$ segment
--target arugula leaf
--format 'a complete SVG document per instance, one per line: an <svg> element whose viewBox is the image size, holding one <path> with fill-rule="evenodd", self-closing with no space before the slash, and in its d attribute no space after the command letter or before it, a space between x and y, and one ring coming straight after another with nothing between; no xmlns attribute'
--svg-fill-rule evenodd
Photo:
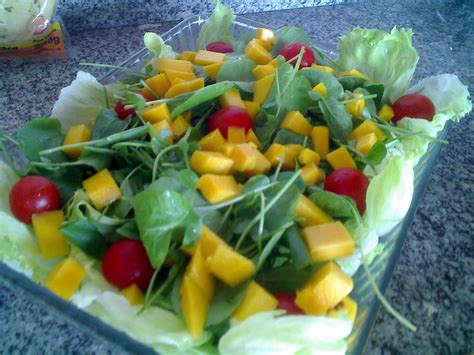
<svg viewBox="0 0 474 355"><path fill-rule="evenodd" d="M198 50L205 49L206 45L212 42L219 41L223 41L231 44L234 40L231 34L231 26L235 17L231 8L226 6L222 5L220 0L215 0L215 7L213 12L203 25L196 42L196 47Z"/></svg>
<svg viewBox="0 0 474 355"><path fill-rule="evenodd" d="M300 234L298 227L295 224L285 231L284 236L286 240L290 250L291 255L291 259L294 265L295 269L299 270L307 267L311 265L312 261L308 252L308 249Z"/></svg>
<svg viewBox="0 0 474 355"><path fill-rule="evenodd" d="M104 138L116 133L122 132L129 125L130 119L123 120L119 120L115 111L110 109L102 108L96 118L92 129L91 136L91 140L94 140Z"/></svg>
<svg viewBox="0 0 474 355"><path fill-rule="evenodd" d="M244 184L244 189L243 187L242 194L243 194L254 191L259 188L267 185L270 184L270 180L267 176L263 175L257 175L252 177Z"/></svg>
<svg viewBox="0 0 474 355"><path fill-rule="evenodd" d="M279 199L268 211L265 216L265 228L270 231L276 230L283 225L295 219L295 208L301 193L297 186L294 184L287 189ZM272 200L280 191L283 184L282 182L271 189L265 194L268 201Z"/></svg>
<svg viewBox="0 0 474 355"><path fill-rule="evenodd" d="M378 140L377 141L371 148L365 157L366 162L370 164L371 165L375 166L379 164L383 161L387 154L387 149L385 145L385 144Z"/></svg>
<svg viewBox="0 0 474 355"><path fill-rule="evenodd" d="M231 287L218 281L208 312L206 322L206 327L219 324L229 318L238 306L239 306L245 295L249 282L244 282L235 287Z"/></svg>
<svg viewBox="0 0 474 355"><path fill-rule="evenodd" d="M366 79L354 76L342 76L337 79L341 85L342 85L345 90L353 91L357 88L361 87L362 86L367 82Z"/></svg>
<svg viewBox="0 0 474 355"><path fill-rule="evenodd" d="M326 212L332 217L338 219L349 219L354 218L354 212L356 209L355 202L351 198L333 193L322 189L318 187L312 187L310 191L312 192L309 198L313 203L322 209Z"/></svg>
<svg viewBox="0 0 474 355"><path fill-rule="evenodd" d="M294 42L301 42L309 46L310 42L308 36L305 31L300 28L293 26L286 26L288 27L283 27L279 29L275 32L276 43L272 49L272 54L274 58L277 55L280 49L287 44Z"/></svg>
<svg viewBox="0 0 474 355"><path fill-rule="evenodd" d="M351 117L344 104L331 97L326 100L324 99L319 101L319 106L323 114L324 118L332 136L341 141L345 142L348 136L352 132L353 126Z"/></svg>
<svg viewBox="0 0 474 355"><path fill-rule="evenodd" d="M101 171L109 166L112 160L112 155L105 153L99 148L85 147L83 152L80 156L77 162L91 167L97 171Z"/></svg>
<svg viewBox="0 0 474 355"><path fill-rule="evenodd" d="M259 283L271 293L286 292L291 292L293 293L305 283L317 270L321 268L324 264L311 265L311 266L304 268L298 268L293 264L290 263L274 269L263 270L257 274L256 278L258 283Z"/></svg>
<svg viewBox="0 0 474 355"><path fill-rule="evenodd" d="M253 74L253 70L257 64L245 56L237 56L239 57L232 58L226 61L219 70L216 80L218 82L226 81L230 81L237 85L241 89L247 92L253 92L254 90L255 78Z"/></svg>
<svg viewBox="0 0 474 355"><path fill-rule="evenodd" d="M368 84L370 85L365 85L364 88L370 94L375 94L377 95L373 100L377 108L381 106L384 93L384 86L381 84Z"/></svg>
<svg viewBox="0 0 474 355"><path fill-rule="evenodd" d="M105 252L107 247L106 240L104 237L90 221L86 220L77 220L64 223L60 226L60 230L65 236L67 240L78 247L90 256L100 260Z"/></svg>
<svg viewBox="0 0 474 355"><path fill-rule="evenodd" d="M37 162L41 160L39 152L46 149L57 147L62 145L64 138L61 132L61 124L59 120L54 118L38 118L26 123L18 132L17 137L20 149L28 160L32 162ZM65 158L62 152L59 151L54 154L49 155L48 159L53 162L61 162L65 160Z"/></svg>
<svg viewBox="0 0 474 355"><path fill-rule="evenodd" d="M314 68L305 69L305 70L301 71L301 75L307 78L312 88L313 87L320 83L323 83L327 90L328 97L333 97L339 100L343 99L344 89L340 82L336 79L334 75L319 69Z"/></svg>
<svg viewBox="0 0 474 355"><path fill-rule="evenodd" d="M304 141L305 137L291 131L284 129L280 129L272 142L277 143L284 145L289 144L298 144L302 145Z"/></svg>
<svg viewBox="0 0 474 355"><path fill-rule="evenodd" d="M75 193L82 185L82 172L80 168L74 167L63 167L59 166L61 167L47 168L35 167L35 171L39 174L53 181L60 194L62 204L66 203Z"/></svg>
<svg viewBox="0 0 474 355"><path fill-rule="evenodd" d="M363 114L364 118L369 118L375 116L377 112L376 103L375 105L374 99L370 98L366 98L365 100L364 98L365 104L365 108L364 106ZM367 96L370 95L370 92L364 88L360 87L354 90L354 94L357 93ZM369 113L367 115L366 111L367 112ZM365 110L365 114L364 116L364 112Z"/></svg>

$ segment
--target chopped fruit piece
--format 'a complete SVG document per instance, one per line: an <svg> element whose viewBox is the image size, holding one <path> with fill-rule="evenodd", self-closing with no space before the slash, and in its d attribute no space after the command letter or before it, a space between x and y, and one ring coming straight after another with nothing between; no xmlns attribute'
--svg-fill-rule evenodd
<svg viewBox="0 0 474 355"><path fill-rule="evenodd" d="M234 169L240 172L244 172L249 171L255 168L257 160L257 155L254 149L253 149L246 143L242 144L237 144L232 150L230 157L234 162Z"/></svg>
<svg viewBox="0 0 474 355"><path fill-rule="evenodd" d="M194 63L194 60L196 56L197 52L193 51L183 51L180 56L180 59L188 61L192 63Z"/></svg>
<svg viewBox="0 0 474 355"><path fill-rule="evenodd" d="M181 138L191 126L191 124L182 116L178 116L173 122L171 125L171 130L176 138Z"/></svg>
<svg viewBox="0 0 474 355"><path fill-rule="evenodd" d="M256 63L262 65L267 64L272 61L272 56L270 52L261 45L258 41L252 40L246 45L245 49L245 53L248 58Z"/></svg>
<svg viewBox="0 0 474 355"><path fill-rule="evenodd" d="M239 144L246 143L246 132L245 128L241 127L230 126L229 128L228 126L227 136L228 142L234 144Z"/></svg>
<svg viewBox="0 0 474 355"><path fill-rule="evenodd" d="M229 174L234 164L234 161L223 154L219 152L206 151L196 150L192 155L189 161L189 163L192 169L200 174L209 174L224 175Z"/></svg>
<svg viewBox="0 0 474 355"><path fill-rule="evenodd" d="M369 152L372 147L377 141L377 137L376 137L375 133L368 133L368 134L358 137L357 141L356 150L365 155Z"/></svg>
<svg viewBox="0 0 474 355"><path fill-rule="evenodd" d="M208 128L210 132L218 128L224 138L228 138L228 131L230 127L245 128L244 136L247 131L253 127L253 123L251 118L247 112L244 109L236 107L225 107L227 108L222 108L212 114L208 122ZM241 143L245 143L245 139L244 141Z"/></svg>
<svg viewBox="0 0 474 355"><path fill-rule="evenodd" d="M267 64L265 65L258 65L252 70L253 74L256 79L260 79L268 75L270 75L275 73L276 69L273 65Z"/></svg>
<svg viewBox="0 0 474 355"><path fill-rule="evenodd" d="M219 129L216 129L206 135L199 140L199 144L203 150L211 151L215 151L219 152L224 153L224 145L226 142Z"/></svg>
<svg viewBox="0 0 474 355"><path fill-rule="evenodd" d="M82 184L85 191L91 201L93 205L96 209L101 209L106 206L114 202L120 198L122 194L120 189L110 173L107 168L101 171L83 181Z"/></svg>
<svg viewBox="0 0 474 355"><path fill-rule="evenodd" d="M187 328L192 337L197 338L203 331L210 303L210 301L206 296L201 289L191 277L185 275L181 285L181 307Z"/></svg>
<svg viewBox="0 0 474 355"><path fill-rule="evenodd" d="M222 107L238 107L244 109L246 108L244 103L241 98L240 93L238 89L233 88L226 91L220 98L220 103Z"/></svg>
<svg viewBox="0 0 474 355"><path fill-rule="evenodd" d="M166 103L163 103L155 105L149 107L145 109L140 112L141 117L146 121L152 123L152 124L158 122L162 120L165 120L169 122L167 123L171 123L171 114L168 107Z"/></svg>
<svg viewBox="0 0 474 355"><path fill-rule="evenodd" d="M304 228L302 233L312 260L314 263L318 263L333 260L340 257L351 256L354 252L354 242L350 234L341 222L337 221L338 222L325 223Z"/></svg>
<svg viewBox="0 0 474 355"><path fill-rule="evenodd" d="M319 94L324 97L327 97L327 89L325 85L321 82L312 88L312 91Z"/></svg>
<svg viewBox="0 0 474 355"><path fill-rule="evenodd" d="M256 271L256 269L252 261L237 252L232 250L228 245L218 245L215 251L206 260L206 264L212 274L219 280L232 287L236 286L251 277Z"/></svg>
<svg viewBox="0 0 474 355"><path fill-rule="evenodd" d="M347 70L340 73L339 72L339 76L352 76L360 78L365 80L369 80L369 78L362 74L362 73L355 69L350 69L352 70Z"/></svg>
<svg viewBox="0 0 474 355"><path fill-rule="evenodd" d="M232 151L236 144L227 142L225 142L223 146L223 151L226 156L230 157Z"/></svg>
<svg viewBox="0 0 474 355"><path fill-rule="evenodd" d="M280 64L280 60L279 62L278 58L274 58L269 64L275 67L276 68L278 68Z"/></svg>
<svg viewBox="0 0 474 355"><path fill-rule="evenodd" d="M175 77L171 82L171 87L172 87L176 85L181 83L185 83L187 81L183 79L178 77Z"/></svg>
<svg viewBox="0 0 474 355"><path fill-rule="evenodd" d="M271 164L272 167L277 167L281 160L286 158L288 148L283 145L278 143L273 143L269 148L265 154L264 153L265 156Z"/></svg>
<svg viewBox="0 0 474 355"><path fill-rule="evenodd" d="M213 52L224 53L229 53L233 52L233 48L232 45L222 41L215 41L217 42L212 42L206 45L206 50Z"/></svg>
<svg viewBox="0 0 474 355"><path fill-rule="evenodd" d="M133 284L126 288L120 291L120 292L128 301L131 305L136 305L143 304L144 300L144 296L142 292L138 286L134 283Z"/></svg>
<svg viewBox="0 0 474 355"><path fill-rule="evenodd" d="M173 85L172 86L165 94L165 98L172 98L179 95L190 92L192 92L204 87L204 78L197 78L197 79L189 81L183 82Z"/></svg>
<svg viewBox="0 0 474 355"><path fill-rule="evenodd" d="M304 148L299 152L298 156L298 160L299 164L304 165L311 163L318 165L320 161L320 157L318 153L313 150L308 148Z"/></svg>
<svg viewBox="0 0 474 355"><path fill-rule="evenodd" d="M226 59L226 55L223 53L216 52L212 52L207 50L202 50L198 51L195 57L194 62L196 65L202 65L204 66L222 62Z"/></svg>
<svg viewBox="0 0 474 355"><path fill-rule="evenodd" d="M254 169L250 170L245 173L248 176L253 176L261 174L266 174L271 168L271 164L269 160L259 151L255 150L257 160L256 161L256 165Z"/></svg>
<svg viewBox="0 0 474 355"><path fill-rule="evenodd" d="M292 111L287 113L283 120L281 124L281 128L283 128L303 136L309 136L311 133L313 127L309 121L309 120L304 117L299 111Z"/></svg>
<svg viewBox="0 0 474 355"><path fill-rule="evenodd" d="M348 151L345 147L341 147L337 149L328 154L327 153L326 159L334 170L336 170L344 168L356 168L356 165L352 157Z"/></svg>
<svg viewBox="0 0 474 355"><path fill-rule="evenodd" d="M260 104L252 101L248 101L244 100L245 109L249 115L252 119L256 116L260 109Z"/></svg>
<svg viewBox="0 0 474 355"><path fill-rule="evenodd" d="M363 109L365 106L365 100L361 98L364 96L362 93L354 93L354 99L357 99L356 100L345 104L346 107L350 113L353 117L360 117Z"/></svg>
<svg viewBox="0 0 474 355"><path fill-rule="evenodd" d="M264 77L255 81L254 94L253 101L261 105L265 100L269 93L273 83L275 76L275 74L271 74Z"/></svg>
<svg viewBox="0 0 474 355"><path fill-rule="evenodd" d="M381 130L373 121L369 120L366 119L365 121L352 131L349 137L351 139L357 139L360 137L369 133L374 133L379 140L384 141L386 138L386 136Z"/></svg>
<svg viewBox="0 0 474 355"><path fill-rule="evenodd" d="M215 251L219 245L227 245L223 239L218 236L211 230L207 226L202 226L201 233L199 241L199 245L201 249L204 259L205 259L215 252Z"/></svg>
<svg viewBox="0 0 474 355"><path fill-rule="evenodd" d="M304 166L300 171L300 175L306 185L310 185L317 184L324 180L324 175L322 171L314 164L316 163L309 163Z"/></svg>
<svg viewBox="0 0 474 355"><path fill-rule="evenodd" d="M192 72L179 71L175 70L167 69L169 70L165 70L165 74L168 79L168 81L172 83L176 78L177 78L181 79L185 81L190 81L196 79L196 75Z"/></svg>
<svg viewBox="0 0 474 355"><path fill-rule="evenodd" d="M329 131L328 127L324 126L314 126L311 132L311 136L314 148L315 151L319 154L321 159L325 159L328 153L329 149Z"/></svg>
<svg viewBox="0 0 474 355"><path fill-rule="evenodd" d="M201 247L198 245L189 263L185 272L185 275L191 278L201 290L204 295L209 302L211 301L214 293L215 287L215 280L211 274L205 263L205 259L201 251Z"/></svg>
<svg viewBox="0 0 474 355"><path fill-rule="evenodd" d="M209 65L207 65L203 67L204 70L211 80L216 80L218 73L224 62L218 62L220 63L216 63Z"/></svg>
<svg viewBox="0 0 474 355"><path fill-rule="evenodd" d="M246 139L249 144L250 142L254 143L257 148L260 147L261 144L258 138L255 134L253 130L251 129L247 132L246 137Z"/></svg>
<svg viewBox="0 0 474 355"><path fill-rule="evenodd" d="M353 290L353 282L351 278L343 272L340 269L334 262L329 262L312 276L301 289L297 291L295 302L297 306L304 310L306 314L315 315L319 316L325 314L329 309L334 307L346 297Z"/></svg>
<svg viewBox="0 0 474 355"><path fill-rule="evenodd" d="M314 54L312 50L309 46L304 43L300 42L292 42L286 44L279 50L279 54L283 56L287 61L291 60L293 57L294 59L289 63L293 66L297 66L296 65L299 60L295 58L299 55L303 47L304 51L301 58L299 69L309 67L316 62Z"/></svg>
<svg viewBox="0 0 474 355"><path fill-rule="evenodd" d="M44 259L53 259L60 256L64 256L68 254L70 250L70 248L64 236L60 231L59 228L64 221L64 215L61 209L56 211L48 211L37 214L33 214L32 219L32 223L35 235L38 242L39 248Z"/></svg>
<svg viewBox="0 0 474 355"><path fill-rule="evenodd" d="M162 131L167 130L165 141L168 145L173 143L173 134L172 129L170 125L167 120L163 120L155 123L150 127L150 132L149 132L151 137L155 137L161 133Z"/></svg>
<svg viewBox="0 0 474 355"><path fill-rule="evenodd" d="M358 306L356 301L354 301L351 297L347 296L345 298L334 307L328 310L327 315L329 317L337 317L339 316L341 312L345 312L352 321L353 322L355 322L355 319L357 314L357 310Z"/></svg>
<svg viewBox="0 0 474 355"><path fill-rule="evenodd" d="M247 288L246 293L243 299L237 308L232 315L232 317L240 321L242 321L251 316L258 313L264 312L271 311L277 308L278 304L278 300L272 295L262 287L254 281L252 281Z"/></svg>
<svg viewBox="0 0 474 355"><path fill-rule="evenodd" d="M383 120L387 122L391 120L394 116L394 112L391 106L385 104L384 103L377 113L377 116Z"/></svg>
<svg viewBox="0 0 474 355"><path fill-rule="evenodd" d="M313 226L320 224L329 223L333 221L331 217L325 212L317 206L308 198L303 194L301 194L295 209L295 214L297 218L297 222L303 227Z"/></svg>
<svg viewBox="0 0 474 355"><path fill-rule="evenodd" d="M198 188L209 203L214 204L220 203L231 199L238 196L240 192L236 182L233 176L225 175L224 176L209 174L204 174L198 181Z"/></svg>
<svg viewBox="0 0 474 355"><path fill-rule="evenodd" d="M192 116L192 112L190 111L188 111L184 113L183 112L182 117L188 122L190 122Z"/></svg>
<svg viewBox="0 0 474 355"><path fill-rule="evenodd" d="M311 68L319 69L327 72L331 74L334 74L335 72L336 71L332 68L328 66L326 66L313 64L312 63Z"/></svg>
<svg viewBox="0 0 474 355"><path fill-rule="evenodd" d="M146 83L151 90L158 96L162 97L169 88L171 84L167 77L167 75L163 73L161 73L145 80Z"/></svg>
<svg viewBox="0 0 474 355"><path fill-rule="evenodd" d="M91 133L90 129L83 124L79 124L81 125L76 125L71 127L67 133L63 143L63 145L67 145L80 143L84 142L89 141L91 137ZM79 157L82 153L84 149L83 147L76 147L74 148L64 148L63 151L67 156L74 159Z"/></svg>
<svg viewBox="0 0 474 355"><path fill-rule="evenodd" d="M276 43L276 39L272 30L264 28L257 28L255 38L267 42L272 45L273 45Z"/></svg>
<svg viewBox="0 0 474 355"><path fill-rule="evenodd" d="M51 291L57 295L65 299L69 299L79 287L82 281L86 275L86 271L78 261L71 257L69 257L56 266L48 276L44 283L45 286Z"/></svg>
<svg viewBox="0 0 474 355"><path fill-rule="evenodd" d="M186 60L166 59L160 59L158 63L157 68L160 73L164 73L166 69L167 70L173 70L182 71L193 72L194 68L194 66L192 62Z"/></svg>

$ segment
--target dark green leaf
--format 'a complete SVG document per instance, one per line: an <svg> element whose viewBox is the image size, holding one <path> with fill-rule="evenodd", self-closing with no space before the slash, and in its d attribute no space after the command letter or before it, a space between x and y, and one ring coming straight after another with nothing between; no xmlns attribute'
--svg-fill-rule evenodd
<svg viewBox="0 0 474 355"><path fill-rule="evenodd" d="M238 86L243 90L247 92L253 92L254 82L255 84L255 78L253 74L253 70L257 64L251 60L250 60L245 56L240 56L231 59L225 62L219 70L216 80L218 82L228 81L232 82Z"/></svg>
<svg viewBox="0 0 474 355"><path fill-rule="evenodd" d="M265 216L265 226L268 231L272 231L276 230L285 224L295 219L295 208L301 193L297 186L294 184L289 187L272 207L268 211ZM270 191L266 195L268 201L270 201L280 190L283 184L284 183L266 191Z"/></svg>
<svg viewBox="0 0 474 355"><path fill-rule="evenodd" d="M229 318L236 308L238 307L245 295L249 282L245 282L235 287L231 287L219 282L217 285L208 313L206 321L206 327L209 326L218 324Z"/></svg>
<svg viewBox="0 0 474 355"><path fill-rule="evenodd" d="M327 90L327 96L332 97L339 100L343 98L344 91L343 87L340 83L335 77L334 75L319 69L313 68L309 69L302 70L300 74L307 78L312 88L313 87L320 83L324 84Z"/></svg>
<svg viewBox="0 0 474 355"><path fill-rule="evenodd" d="M381 105L381 101L383 97L384 91L384 86L381 84L372 84L364 86L364 89L368 91L371 94L375 94L378 96L373 99L376 106L378 109Z"/></svg>
<svg viewBox="0 0 474 355"><path fill-rule="evenodd" d="M91 135L92 135L91 139L94 140L107 137L113 134L121 132L126 129L130 122L130 118L123 120L119 120L115 111L110 109L103 108L96 117L94 125L92 129Z"/></svg>
<svg viewBox="0 0 474 355"><path fill-rule="evenodd" d="M86 220L78 220L64 223L60 226L60 230L65 236L67 240L78 247L88 255L97 259L101 259L107 247L106 239L104 237L90 221Z"/></svg>
<svg viewBox="0 0 474 355"><path fill-rule="evenodd" d="M78 160L78 162L91 167L97 171L101 171L109 166L112 160L112 156L108 154L101 153L95 149L89 149L89 147L85 147L85 148Z"/></svg>
<svg viewBox="0 0 474 355"><path fill-rule="evenodd" d="M242 191L242 194L248 193L267 185L270 184L270 180L267 176L263 175L258 175L251 177L244 185L244 187Z"/></svg>
<svg viewBox="0 0 474 355"><path fill-rule="evenodd" d="M368 112L370 114L365 116L375 116L377 111L376 105L375 104L374 99L366 98L368 99L364 99L365 103L364 111L366 109ZM354 92L354 94L357 93L361 94L365 96L371 95L370 94L370 92L364 88L357 88ZM365 118L369 118L371 117L367 117Z"/></svg>
<svg viewBox="0 0 474 355"><path fill-rule="evenodd" d="M374 165L375 166L381 163L386 156L387 154L387 149L385 145L385 144L378 140L377 141L371 148L365 157L365 159L370 165Z"/></svg>
<svg viewBox="0 0 474 355"><path fill-rule="evenodd" d="M123 224L123 225L116 229L116 232L122 236L129 238L136 238L139 236L139 232L138 227L135 222L136 221L131 221Z"/></svg>
<svg viewBox="0 0 474 355"><path fill-rule="evenodd" d="M196 189L198 178L198 176L193 171L189 170L185 169L187 170L181 170L179 173L180 182L186 187L190 189Z"/></svg>
<svg viewBox="0 0 474 355"><path fill-rule="evenodd" d="M353 76L344 76L337 79L341 83L345 90L353 91L357 88L363 86L366 81L365 79Z"/></svg>
<svg viewBox="0 0 474 355"><path fill-rule="evenodd" d="M281 182L283 184L289 180L293 177L294 173L293 171L287 171L283 172L280 172L278 176L277 181ZM294 186L296 186L301 193L305 190L306 186L306 185L300 175L294 182ZM273 174L271 178L273 179Z"/></svg>
<svg viewBox="0 0 474 355"><path fill-rule="evenodd" d="M354 217L354 213L355 203L351 198L333 193L328 191L323 190L317 187L313 187L311 190L312 193L309 197L310 200L326 212L332 217L338 219L349 219Z"/></svg>
<svg viewBox="0 0 474 355"><path fill-rule="evenodd" d="M274 143L278 143L283 145L290 144L297 144L302 145L304 141L305 137L288 130L284 129L280 129L276 135L273 141Z"/></svg>
<svg viewBox="0 0 474 355"><path fill-rule="evenodd" d="M60 194L62 204L66 203L82 185L82 172L79 168L75 167L57 167L45 169L45 168L36 167L35 169L39 175L41 175L53 181Z"/></svg>
<svg viewBox="0 0 474 355"><path fill-rule="evenodd" d="M321 268L325 264L312 265L306 268L299 269L293 264L286 264L286 265L273 269L267 270L258 274L257 275L257 281L267 290L272 293L285 292L289 292L293 293L305 283L317 270Z"/></svg>
<svg viewBox="0 0 474 355"><path fill-rule="evenodd" d="M285 237L289 247L291 255L291 259L294 265L295 269L299 270L307 267L311 265L312 263L307 247L300 234L298 227L294 225L286 230L284 237Z"/></svg>
<svg viewBox="0 0 474 355"><path fill-rule="evenodd" d="M342 103L331 97L326 100L320 100L319 103L320 108L324 116L324 118L332 136L341 141L345 142L348 136L352 132L353 126L351 117L345 106Z"/></svg>

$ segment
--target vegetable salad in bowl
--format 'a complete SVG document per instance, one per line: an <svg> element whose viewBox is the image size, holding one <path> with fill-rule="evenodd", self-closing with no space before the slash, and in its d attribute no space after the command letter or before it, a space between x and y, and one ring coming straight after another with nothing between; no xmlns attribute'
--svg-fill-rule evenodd
<svg viewBox="0 0 474 355"><path fill-rule="evenodd" d="M473 108L466 87L451 73L411 82L419 56L412 44L412 30L394 29L389 33L379 30L357 29L340 38L337 59L311 44L306 33L296 27L253 29L236 39L231 32L233 11L217 2L215 10L203 25L195 47L178 53L154 33L145 33L144 43L149 52L142 69L123 67L121 80L104 85L83 70L60 95L49 118L36 118L25 124L15 138L1 136L19 149L27 162L20 167L3 148L5 163L0 162L0 260L53 292L161 353L246 353L346 353L358 314L358 300L353 296L355 272L362 268L382 305L406 327L416 328L388 304L378 289L368 266L383 248L378 241L403 220L411 204L414 186L414 169L432 145L446 143L437 137L448 121L458 121Z"/></svg>

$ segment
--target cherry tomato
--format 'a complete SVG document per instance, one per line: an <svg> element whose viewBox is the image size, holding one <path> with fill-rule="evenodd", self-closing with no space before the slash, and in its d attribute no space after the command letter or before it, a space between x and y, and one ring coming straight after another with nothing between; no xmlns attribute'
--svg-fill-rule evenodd
<svg viewBox="0 0 474 355"><path fill-rule="evenodd" d="M207 43L206 50L214 52L223 53L229 53L233 52L233 46L225 42L219 41L216 42L212 42L208 44Z"/></svg>
<svg viewBox="0 0 474 355"><path fill-rule="evenodd" d="M403 95L398 99L394 103L392 108L394 112L394 116L391 121L394 123L405 117L425 119L425 120L432 121L433 117L435 114L435 107L431 100L427 97L421 94L412 93L412 94Z"/></svg>
<svg viewBox="0 0 474 355"><path fill-rule="evenodd" d="M219 129L224 138L227 138L228 128L232 126L237 127L243 127L247 133L253 127L253 123L251 118L247 112L244 109L236 107L228 107L226 108L222 108L211 115L208 125L209 132Z"/></svg>
<svg viewBox="0 0 474 355"><path fill-rule="evenodd" d="M123 239L116 242L109 247L102 258L102 271L107 281L121 289L129 286L135 283L143 291L147 289L154 270L150 262L145 249L141 241L129 239Z"/></svg>
<svg viewBox="0 0 474 355"><path fill-rule="evenodd" d="M41 176L27 176L22 178L15 183L10 191L9 198L9 202L10 208L14 216L19 220L25 223L31 223L31 218L33 214L60 209L60 195L54 183L48 179Z"/></svg>
<svg viewBox="0 0 474 355"><path fill-rule="evenodd" d="M300 52L303 46L305 50L300 64L300 68L310 67L314 63L316 63L315 57L313 52L310 47L300 42L292 42L294 43L289 43L284 46L280 49L279 54L283 56L287 61L297 56ZM297 62L296 58L289 64L295 66Z"/></svg>
<svg viewBox="0 0 474 355"><path fill-rule="evenodd" d="M296 314L304 314L304 313L295 303L295 299L296 295L291 293L279 293L274 296L279 300L278 307L276 308L285 310L287 315Z"/></svg>
<svg viewBox="0 0 474 355"><path fill-rule="evenodd" d="M119 120L125 120L127 117L135 115L135 111L132 107L132 109L125 109L125 104L121 101L117 101L117 102L114 109L117 114Z"/></svg>
<svg viewBox="0 0 474 355"><path fill-rule="evenodd" d="M144 99L146 101L152 101L157 99L151 94L146 92L142 92L141 95Z"/></svg>
<svg viewBox="0 0 474 355"><path fill-rule="evenodd" d="M324 182L324 190L349 197L354 200L361 215L365 212L366 206L366 195L369 182L368 178L358 170L354 168L343 168L332 172L329 174Z"/></svg>

